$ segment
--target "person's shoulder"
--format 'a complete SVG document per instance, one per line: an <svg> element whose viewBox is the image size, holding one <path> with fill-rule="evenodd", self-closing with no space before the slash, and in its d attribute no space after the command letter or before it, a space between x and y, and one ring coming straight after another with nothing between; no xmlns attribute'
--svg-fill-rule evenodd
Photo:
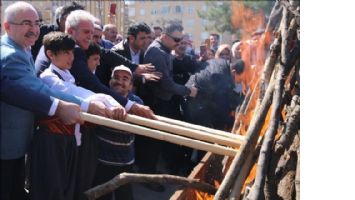
<svg viewBox="0 0 355 200"><path fill-rule="evenodd" d="M111 50L115 51L116 52L123 51L124 49L124 40L122 40L122 41L112 47Z"/></svg>
<svg viewBox="0 0 355 200"><path fill-rule="evenodd" d="M128 94L128 99L139 104L142 104L143 106L144 103L142 99L138 96L134 94L131 92Z"/></svg>

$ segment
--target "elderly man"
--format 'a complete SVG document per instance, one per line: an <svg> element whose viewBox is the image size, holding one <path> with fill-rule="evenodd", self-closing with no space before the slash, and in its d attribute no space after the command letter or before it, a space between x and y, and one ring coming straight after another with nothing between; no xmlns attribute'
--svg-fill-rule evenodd
<svg viewBox="0 0 355 200"><path fill-rule="evenodd" d="M97 44L106 49L111 49L114 45L113 43L107 40L102 38L102 34L103 32L101 26L98 24L94 24L94 28L93 41Z"/></svg>
<svg viewBox="0 0 355 200"><path fill-rule="evenodd" d="M103 39L109 40L110 41L115 44L116 42L116 37L118 32L117 29L116 25L112 24L106 24L105 26L104 24L103 31Z"/></svg>
<svg viewBox="0 0 355 200"><path fill-rule="evenodd" d="M81 105L84 110L88 110L94 113L99 110L101 113L100 107L94 103L85 102L81 99L71 95L49 89L42 81L35 76L33 60L31 56L30 48L38 38L39 34L39 17L34 7L26 2L15 2L5 9L3 26L7 34L1 37L1 75L17 83L21 87L25 87L47 96L53 102L49 108L48 103L48 99L44 101L43 97L37 100L44 102L43 107L47 108L49 117L55 113L66 123L71 124L75 122L82 122L79 115L80 108L79 106L67 103L58 99L69 101ZM34 115L32 112L1 102L1 155L1 199L24 199L21 195L24 187L24 181L25 155L29 149L30 144L34 128ZM25 100L19 93L18 98ZM36 98L33 95L25 98Z"/></svg>

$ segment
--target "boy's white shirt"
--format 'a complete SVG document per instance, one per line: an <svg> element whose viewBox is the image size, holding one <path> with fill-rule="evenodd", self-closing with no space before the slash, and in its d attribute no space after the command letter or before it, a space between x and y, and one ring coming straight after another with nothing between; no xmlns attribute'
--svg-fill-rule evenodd
<svg viewBox="0 0 355 200"><path fill-rule="evenodd" d="M73 95L85 99L81 106L82 110L87 113L90 101L99 101L103 103L107 108L112 109L120 105L115 99L108 95L100 93L97 94L91 91L79 86L75 85L75 79L72 75L69 70L63 70L59 68L52 63L44 72L40 74L40 78L44 81L43 82L53 89L72 94ZM75 128L75 136L78 147L81 143L80 125L76 123ZM52 70L56 71L64 80L60 79Z"/></svg>

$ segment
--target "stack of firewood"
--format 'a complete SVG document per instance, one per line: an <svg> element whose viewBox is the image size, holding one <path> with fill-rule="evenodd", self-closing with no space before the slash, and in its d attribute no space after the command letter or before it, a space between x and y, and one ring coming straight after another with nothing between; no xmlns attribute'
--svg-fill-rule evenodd
<svg viewBox="0 0 355 200"><path fill-rule="evenodd" d="M278 199L299 199L299 162L300 156L299 152L300 144L300 78L299 74L300 66L300 37L299 33L300 25L300 16L299 1L290 1L276 1L271 13L269 21L265 31L265 35L272 32L274 36L274 40L270 47L270 53L264 64L263 72L257 86L247 93L246 99L236 116L234 131L237 131L240 124L241 115L245 114L251 101L257 97L256 107L253 111L254 115L249 125L246 133L246 137L237 154L233 159L228 171L214 198L215 200L226 199L246 199L250 200L267 199L271 200ZM254 180L249 185L245 185L245 181L254 165L256 163L256 172ZM262 127L267 125L267 130L261 139L259 139ZM266 121L268 111L270 116ZM277 27L271 26L277 24Z"/></svg>

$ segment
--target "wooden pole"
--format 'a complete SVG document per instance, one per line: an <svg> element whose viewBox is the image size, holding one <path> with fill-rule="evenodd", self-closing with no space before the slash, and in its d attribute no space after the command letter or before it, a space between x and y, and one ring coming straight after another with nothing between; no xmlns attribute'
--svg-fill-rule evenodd
<svg viewBox="0 0 355 200"><path fill-rule="evenodd" d="M108 193L113 191L123 185L129 183L141 183L145 182L148 183L155 182L153 183L170 184L176 184L183 188L188 187L196 189L210 194L214 194L216 192L216 188L212 185L199 181L201 180L182 177L171 175L162 174L162 175L139 174L125 173L121 173L109 181L103 184L94 187L88 190L84 193L89 200L93 200L98 198Z"/></svg>
<svg viewBox="0 0 355 200"><path fill-rule="evenodd" d="M157 117L159 121L165 122L171 124L178 125L184 127L193 129L201 131L215 135L217 135L233 139L240 143L244 140L244 136L238 135L232 133L214 129L202 126L189 123L181 121L168 118L161 116L155 116Z"/></svg>
<svg viewBox="0 0 355 200"><path fill-rule="evenodd" d="M167 124L167 123L138 116L128 114L126 120L124 121L128 122L160 130L165 131L179 135L188 137L192 138L209 142L216 143L220 145L224 145L232 147L239 147L241 142L241 140L237 141L233 139L218 135L215 135L201 131L179 126L172 124Z"/></svg>
<svg viewBox="0 0 355 200"><path fill-rule="evenodd" d="M110 119L103 117L81 112L81 116L83 120L89 122L100 125L106 126L112 128L121 130L136 134L145 136L160 140L161 140L185 146L192 148L201 150L205 151L209 151L220 155L235 156L237 152L236 150L218 145L190 139L185 137L170 134L166 132L151 129L144 127L133 125L128 123Z"/></svg>

